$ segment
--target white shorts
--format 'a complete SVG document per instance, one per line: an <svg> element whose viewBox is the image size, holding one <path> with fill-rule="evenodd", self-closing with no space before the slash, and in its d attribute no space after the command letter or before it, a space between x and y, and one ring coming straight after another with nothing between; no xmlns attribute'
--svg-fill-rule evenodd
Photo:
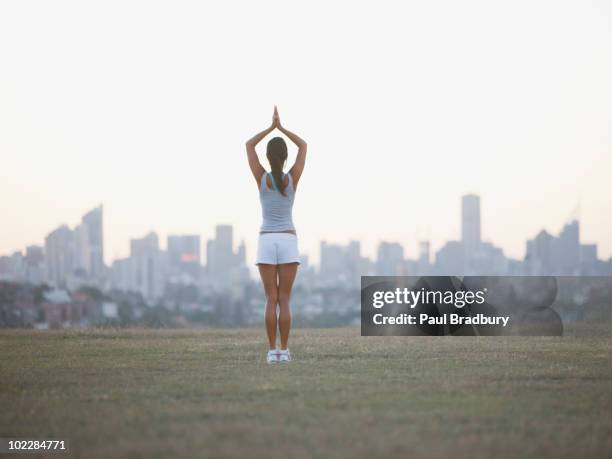
<svg viewBox="0 0 612 459"><path fill-rule="evenodd" d="M274 265L290 263L300 263L299 255L297 234L287 233L277 232L279 233L264 233L259 235L256 264L269 264Z"/></svg>

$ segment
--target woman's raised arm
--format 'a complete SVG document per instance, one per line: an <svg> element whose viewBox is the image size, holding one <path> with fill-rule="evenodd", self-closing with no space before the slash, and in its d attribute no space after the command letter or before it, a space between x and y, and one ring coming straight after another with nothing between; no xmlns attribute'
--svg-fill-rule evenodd
<svg viewBox="0 0 612 459"><path fill-rule="evenodd" d="M294 165L291 168L289 172L292 176L294 185L296 187L304 169L307 149L307 143L301 138L296 134L288 130L281 125L279 118L278 123L278 129L283 133L298 147L298 151Z"/></svg>
<svg viewBox="0 0 612 459"><path fill-rule="evenodd" d="M271 126L255 135L246 142L246 148L249 166L256 181L259 188L264 169L260 162L255 149L256 145L272 131L278 126L278 114L275 105L275 109Z"/></svg>

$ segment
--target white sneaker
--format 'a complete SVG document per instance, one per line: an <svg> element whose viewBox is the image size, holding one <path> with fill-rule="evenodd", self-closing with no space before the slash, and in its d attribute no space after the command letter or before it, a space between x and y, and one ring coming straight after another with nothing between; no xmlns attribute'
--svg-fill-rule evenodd
<svg viewBox="0 0 612 459"><path fill-rule="evenodd" d="M287 362L291 361L291 355L289 349L285 349L287 350L279 350L278 359L279 362Z"/></svg>
<svg viewBox="0 0 612 459"><path fill-rule="evenodd" d="M279 351L275 349L271 350L269 350L267 354L267 363L269 364L278 363L279 361Z"/></svg>

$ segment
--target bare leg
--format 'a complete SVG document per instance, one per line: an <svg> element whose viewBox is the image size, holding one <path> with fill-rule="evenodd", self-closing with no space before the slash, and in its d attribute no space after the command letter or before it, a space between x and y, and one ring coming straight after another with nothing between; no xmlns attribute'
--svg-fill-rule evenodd
<svg viewBox="0 0 612 459"><path fill-rule="evenodd" d="M278 265L262 264L258 265L266 296L265 319L266 330L270 349L276 349L277 319L278 291L278 282L277 278L278 274Z"/></svg>
<svg viewBox="0 0 612 459"><path fill-rule="evenodd" d="M291 319L290 300L292 287L297 273L298 263L290 263L278 265L279 269L278 300L280 309L279 314L279 326L281 338L281 349L287 349L289 336L291 325Z"/></svg>

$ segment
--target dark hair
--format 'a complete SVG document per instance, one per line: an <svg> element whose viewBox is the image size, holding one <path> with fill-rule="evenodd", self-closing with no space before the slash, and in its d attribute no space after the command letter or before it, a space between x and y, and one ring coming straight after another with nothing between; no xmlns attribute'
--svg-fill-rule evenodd
<svg viewBox="0 0 612 459"><path fill-rule="evenodd" d="M277 188L283 196L286 196L285 191L285 185L283 181L283 175L282 171L284 163L288 157L286 141L281 137L274 137L267 143L267 158L270 164L272 177L275 183Z"/></svg>

